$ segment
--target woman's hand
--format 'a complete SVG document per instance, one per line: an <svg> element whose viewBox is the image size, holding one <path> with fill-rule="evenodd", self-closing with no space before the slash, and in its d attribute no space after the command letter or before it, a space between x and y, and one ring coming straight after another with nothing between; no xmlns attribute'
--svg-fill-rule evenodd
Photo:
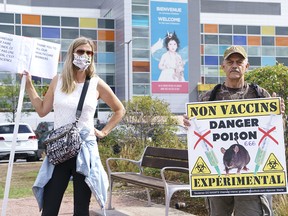
<svg viewBox="0 0 288 216"><path fill-rule="evenodd" d="M95 128L94 127L94 132L95 136L101 139L102 138L103 138L108 135L108 133L104 131L101 130L101 131Z"/></svg>

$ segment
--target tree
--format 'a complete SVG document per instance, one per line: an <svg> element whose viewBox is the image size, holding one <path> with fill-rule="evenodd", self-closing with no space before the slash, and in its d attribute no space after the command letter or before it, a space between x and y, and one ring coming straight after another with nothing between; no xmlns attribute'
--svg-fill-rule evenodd
<svg viewBox="0 0 288 216"><path fill-rule="evenodd" d="M286 114L288 111L288 67L283 65L283 64L278 63L274 66L268 66L252 70L245 74L245 80L251 83L255 83L264 88L271 94L274 92L279 96L283 98L285 102L286 110Z"/></svg>
<svg viewBox="0 0 288 216"><path fill-rule="evenodd" d="M174 131L176 131L177 120L171 112L168 103L162 100L148 96L144 96L140 97L134 97L133 100L123 103L126 109L126 114L118 126L106 137L100 140L99 149L103 158L107 158L111 156L111 146L113 154L119 154L119 157L128 158L139 158L144 149L147 145L152 146L158 146L172 148L180 148L184 149L187 148L187 143L179 139Z"/></svg>
<svg viewBox="0 0 288 216"><path fill-rule="evenodd" d="M8 78L2 80L2 82L0 86L0 112L5 112L7 122L15 122L16 115L18 103L20 88L20 81L18 80L13 79L12 77L8 77ZM30 103L29 97L25 93L23 101L23 106L22 110L24 115L29 115L31 111L33 111L34 110ZM36 90L40 95L44 95L44 94L47 90L48 86L46 85L42 86L36 85L34 85Z"/></svg>

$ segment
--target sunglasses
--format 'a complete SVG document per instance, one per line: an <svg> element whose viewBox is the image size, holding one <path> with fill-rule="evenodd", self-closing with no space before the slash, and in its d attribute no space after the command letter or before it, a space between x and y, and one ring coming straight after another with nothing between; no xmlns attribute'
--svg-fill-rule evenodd
<svg viewBox="0 0 288 216"><path fill-rule="evenodd" d="M74 51L79 55L83 55L85 53L89 56L93 56L94 54L94 52L92 51L79 49L79 50Z"/></svg>

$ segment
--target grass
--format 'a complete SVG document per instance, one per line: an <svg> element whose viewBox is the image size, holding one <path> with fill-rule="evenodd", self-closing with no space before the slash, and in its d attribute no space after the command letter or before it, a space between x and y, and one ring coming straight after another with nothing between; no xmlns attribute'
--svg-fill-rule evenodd
<svg viewBox="0 0 288 216"><path fill-rule="evenodd" d="M42 163L41 162L37 162L35 163L14 163L13 168L9 193L9 198L18 198L29 197L33 196L32 189L32 188L40 167ZM0 199L3 199L4 196L5 184L7 176L8 163L4 163L0 164ZM70 183L65 193L72 193L72 186Z"/></svg>

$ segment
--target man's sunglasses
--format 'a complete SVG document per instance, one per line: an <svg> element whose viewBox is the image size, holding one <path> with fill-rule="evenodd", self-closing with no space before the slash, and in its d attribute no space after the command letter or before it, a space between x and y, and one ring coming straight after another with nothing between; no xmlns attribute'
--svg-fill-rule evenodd
<svg viewBox="0 0 288 216"><path fill-rule="evenodd" d="M83 55L85 53L89 56L93 56L94 54L94 52L92 51L79 49L79 50L74 51L79 55Z"/></svg>

